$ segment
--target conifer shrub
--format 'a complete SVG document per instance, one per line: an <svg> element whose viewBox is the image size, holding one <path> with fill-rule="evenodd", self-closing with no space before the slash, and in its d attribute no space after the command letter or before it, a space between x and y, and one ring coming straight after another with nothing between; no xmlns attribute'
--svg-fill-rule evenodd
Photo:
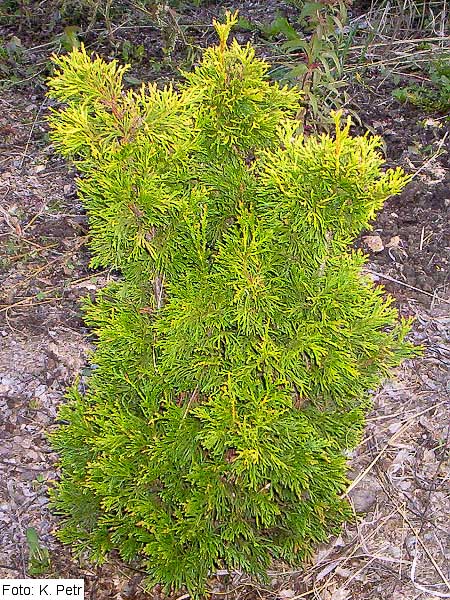
<svg viewBox="0 0 450 600"><path fill-rule="evenodd" d="M122 79L127 67L88 56L83 48L55 60L57 71L49 82L50 96L64 104L51 115L52 138L59 152L74 161L79 173L78 188L89 218L93 267L114 267L124 275L85 304L86 321L98 337L87 391L74 387L59 416L64 423L51 437L61 459L61 479L54 492L54 507L64 518L58 537L99 560L115 548L126 561L138 561L148 573L150 582L201 594L208 576L218 568L240 569L261 578L273 559L295 564L310 557L316 543L325 541L349 517L346 490L346 455L359 441L373 388L414 349L405 339L410 323L399 319L391 300L361 272L366 258L349 246L390 195L400 192L408 179L400 169L383 172L378 138L352 136L337 114L335 136L304 137L298 133L299 92L268 81L268 64L255 57L253 48L227 41L236 17L228 14L225 24L215 23L220 45L207 49L202 60L178 90L147 85L138 91L123 90Z"/></svg>

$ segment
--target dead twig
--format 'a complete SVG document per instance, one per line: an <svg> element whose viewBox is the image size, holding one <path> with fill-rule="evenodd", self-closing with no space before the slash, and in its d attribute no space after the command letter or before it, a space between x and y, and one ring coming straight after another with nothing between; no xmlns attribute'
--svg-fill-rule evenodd
<svg viewBox="0 0 450 600"><path fill-rule="evenodd" d="M416 544L419 543L435 569L448 589L450 590L450 583L449 581L421 538L419 532L412 524L405 512L401 510L399 506L395 506L396 510L400 514L415 536ZM416 552L411 568L411 579L414 583L414 578L417 561L417 554ZM445 598L450 598L450 593L445 595L438 594L436 591L425 590L430 594Z"/></svg>
<svg viewBox="0 0 450 600"><path fill-rule="evenodd" d="M407 288L412 289L418 292L426 295L434 299L445 303L450 305L450 300L437 296L434 293L428 292L412 285L401 281L388 275L383 274L369 269L365 269L366 272L376 276L376 277L380 277L387 280Z"/></svg>
<svg viewBox="0 0 450 600"><path fill-rule="evenodd" d="M21 160L19 165L19 169L22 169L25 159L27 155L28 149L31 142L32 136L39 117L47 101L46 98L40 105L35 118L31 127L26 144Z"/></svg>
<svg viewBox="0 0 450 600"><path fill-rule="evenodd" d="M0 305L0 313L7 311L11 308L25 304L30 301L30 306L35 306L53 301L54 300L63 300L59 297L48 298L42 301L36 303L32 303L33 300L37 298L38 295L43 293L47 294L55 291L61 288L61 286L54 286L49 288L44 292L39 292L31 296L29 296L11 304L5 305ZM102 271L104 272L97 273L71 281L68 285L69 288L74 285L106 273L108 271Z"/></svg>
<svg viewBox="0 0 450 600"><path fill-rule="evenodd" d="M368 474L378 462L396 439L402 435L406 430L417 418L438 407L448 402L448 400L443 400L443 401L428 407L417 413L408 419L404 425L396 432L391 437L385 445L367 467L351 484L346 491L341 497L347 496Z"/></svg>

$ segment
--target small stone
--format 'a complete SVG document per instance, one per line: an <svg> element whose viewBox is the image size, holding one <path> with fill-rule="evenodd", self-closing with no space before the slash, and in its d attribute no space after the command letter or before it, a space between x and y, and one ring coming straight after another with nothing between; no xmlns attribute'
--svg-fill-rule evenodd
<svg viewBox="0 0 450 600"><path fill-rule="evenodd" d="M29 438L22 438L19 436L14 436L13 441L13 442L18 450L29 449L31 448L32 442Z"/></svg>
<svg viewBox="0 0 450 600"><path fill-rule="evenodd" d="M425 448L423 452L422 463L428 464L429 463L434 464L436 461L436 456L433 450L432 450Z"/></svg>
<svg viewBox="0 0 450 600"><path fill-rule="evenodd" d="M428 119L425 119L424 124L425 127L429 127L442 128L443 126L443 124L439 121L435 119L430 118L426 118Z"/></svg>
<svg viewBox="0 0 450 600"><path fill-rule="evenodd" d="M45 171L46 167L45 165L37 165L35 168L35 173L37 174L42 172Z"/></svg>
<svg viewBox="0 0 450 600"><path fill-rule="evenodd" d="M14 386L15 380L11 377L7 375L2 377L1 382L2 385L12 388Z"/></svg>
<svg viewBox="0 0 450 600"><path fill-rule="evenodd" d="M409 480L405 479L406 480L399 480L396 485L398 489L403 490L401 491L406 491L410 489L411 489L411 483Z"/></svg>
<svg viewBox="0 0 450 600"><path fill-rule="evenodd" d="M63 189L64 193L65 196L69 196L73 195L74 191L74 189L73 185L69 184L65 184Z"/></svg>
<svg viewBox="0 0 450 600"><path fill-rule="evenodd" d="M351 571L348 569L343 568L339 566L334 570L334 572L335 574L340 577L346 579L350 577L351 575Z"/></svg>
<svg viewBox="0 0 450 600"><path fill-rule="evenodd" d="M400 422L396 422L392 424L388 427L388 429L389 433L394 434L402 427L402 423Z"/></svg>
<svg viewBox="0 0 450 600"><path fill-rule="evenodd" d="M350 597L349 592L346 588L341 588L336 590L336 591L332 593L330 600L349 600Z"/></svg>
<svg viewBox="0 0 450 600"><path fill-rule="evenodd" d="M291 589L286 589L278 592L278 597L283 600L288 600L292 598L296 595L295 591Z"/></svg>
<svg viewBox="0 0 450 600"><path fill-rule="evenodd" d="M378 480L369 475L361 481L357 487L350 491L349 496L353 504L355 511L359 513L368 512L370 509L376 502L380 494L383 490Z"/></svg>
<svg viewBox="0 0 450 600"><path fill-rule="evenodd" d="M387 245L388 248L398 248L401 244L401 238L398 236L393 236L390 240Z"/></svg>
<svg viewBox="0 0 450 600"><path fill-rule="evenodd" d="M367 236L363 237L363 241L368 248L373 252L378 253L384 250L384 245L382 240L380 236L376 235L372 235L374 236Z"/></svg>
<svg viewBox="0 0 450 600"><path fill-rule="evenodd" d="M39 397L44 396L47 390L47 387L44 385L39 385L35 390L35 397Z"/></svg>

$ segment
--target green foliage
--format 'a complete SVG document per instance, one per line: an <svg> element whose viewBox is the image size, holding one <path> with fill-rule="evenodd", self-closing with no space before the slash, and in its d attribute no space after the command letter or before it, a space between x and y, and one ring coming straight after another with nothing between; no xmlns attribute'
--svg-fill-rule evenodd
<svg viewBox="0 0 450 600"><path fill-rule="evenodd" d="M51 566L49 550L40 544L38 534L35 528L30 527L26 529L26 538L29 552L28 573L31 575L41 575L48 572Z"/></svg>
<svg viewBox="0 0 450 600"><path fill-rule="evenodd" d="M281 47L287 54L282 70L284 79L295 81L303 92L301 119L303 129L316 130L326 128L333 122L330 113L344 105L346 98L345 90L346 84L343 77L345 59L352 41L352 33L345 29L347 18L347 4L346 0L330 1L306 2L302 0L290 2L300 9L298 22L303 34L297 33L284 17L278 17L267 27L263 28L263 33L270 36L282 34L287 40Z"/></svg>
<svg viewBox="0 0 450 600"><path fill-rule="evenodd" d="M8 41L5 40L0 37L0 76L13 77L17 72L25 50L20 39L13 35Z"/></svg>
<svg viewBox="0 0 450 600"><path fill-rule="evenodd" d="M25 26L28 30L40 27L50 32L60 20L65 21L68 17L74 24L92 18L105 18L112 4L112 0L49 0L45 2L36 3L34 0L6 0L6 4L4 10L0 10L0 18L3 23L7 25L17 20L17 26L21 27Z"/></svg>
<svg viewBox="0 0 450 600"><path fill-rule="evenodd" d="M188 52L194 52L183 32L187 28L179 25L179 15L174 8L182 8L186 4L198 6L201 0L185 3L174 0L70 0L46 0L37 3L33 0L3 0L0 9L0 23L12 28L19 36L25 29L27 41L31 38L47 42L37 47L52 46L56 52L69 51L80 46L81 40L113 56L119 56L127 62L141 64L146 53L144 46L134 42L136 34L132 26L126 25L131 33L131 39L122 40L124 22L139 27L142 22L147 26L152 26L160 32L165 63L170 63L172 53L178 40L182 41ZM2 60L2 48L0 43L0 67ZM121 32L117 38L116 30Z"/></svg>
<svg viewBox="0 0 450 600"><path fill-rule="evenodd" d="M59 36L57 41L65 50L70 51L76 48L80 48L80 41L78 35L80 27L76 26L68 26L64 28L63 33Z"/></svg>
<svg viewBox="0 0 450 600"><path fill-rule="evenodd" d="M450 55L445 55L431 63L429 70L429 82L422 85L415 85L402 88L397 88L393 93L394 97L401 102L405 103L407 102L431 112L438 112L446 115L450 110Z"/></svg>
<svg viewBox="0 0 450 600"><path fill-rule="evenodd" d="M255 58L253 48L226 41L237 17L228 15L225 23L214 23L221 43L205 51L202 63L186 77L180 91L145 84L139 91L125 91L121 83L127 68L88 57L83 47L55 60L57 71L49 82L50 96L66 105L51 116L52 138L58 150L75 163L81 175L77 185L90 219L92 265L120 268L124 279L107 287L85 304L86 320L98 339L87 390L73 389L59 416L64 423L51 438L61 457L62 478L54 493L54 507L65 519L58 537L99 560L115 547L124 560L140 559L151 583L161 582L169 589L186 585L191 594L201 594L208 576L219 567L238 568L262 578L273 558L296 564L310 556L316 543L325 541L351 515L346 500L346 452L359 442L371 391L413 349L404 339L408 329L380 288L360 273L366 259L348 247L390 195L401 191L408 178L398 169L383 173L378 138L349 136L350 122L343 126L335 115L335 136L302 137L296 117L301 101L300 91L269 82L266 62Z"/></svg>

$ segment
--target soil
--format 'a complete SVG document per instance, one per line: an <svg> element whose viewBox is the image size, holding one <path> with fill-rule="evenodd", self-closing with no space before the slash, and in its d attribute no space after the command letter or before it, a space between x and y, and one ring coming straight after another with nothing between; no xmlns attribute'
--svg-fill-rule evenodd
<svg viewBox="0 0 450 600"><path fill-rule="evenodd" d="M393 101L391 82L375 71L369 72L363 86L352 88L352 102L363 122L354 132L367 128L384 136L387 166L401 166L416 175L400 196L389 199L373 224L373 230L362 235L356 245L369 255L368 272L393 295L401 313L415 318L411 339L424 346L424 356L405 363L394 378L377 391L363 442L349 459L351 486L348 494L358 518L337 538L319 548L312 564L296 572L275 564L268 585L258 585L239 573L219 572L209 583L210 597L345 600L433 600L450 594L450 461L449 444L450 426L449 377L450 351L449 236L450 184L448 123L438 115L431 115ZM51 150L45 120L48 105L40 87L31 80L27 86L12 86L0 94L0 496L0 577L30 577L30 557L26 539L27 527L36 528L41 545L49 550L52 565L39 577L86 578L87 597L94 599L157 599L166 597L158 587L145 593L142 582L144 574L113 557L101 567L90 564L82 557L76 557L53 536L59 518L48 507L48 491L57 476L57 458L47 443L46 433L56 426L58 405L63 402L66 388L77 377L86 377L93 342L80 316L80 299L104 286L115 273L90 271L86 219L76 195L73 170ZM270 21L267 8L256 2L241 2L241 15ZM220 7L213 5L182 15L194 23L209 23ZM210 28L191 28L199 46L211 43ZM162 55L160 38L152 33L155 42L151 56L157 61ZM273 14L285 4L272 2L269 13ZM169 68L158 75L169 78Z"/></svg>
<svg viewBox="0 0 450 600"><path fill-rule="evenodd" d="M407 172L415 175L413 180L400 195L389 199L373 224L373 234L381 237L384 248L371 257L384 274L423 291L405 287L400 288L390 281L384 280L384 286L400 300L414 299L429 306L434 296L445 293L449 282L450 239L449 234L450 210L450 144L448 123L441 117L433 118L412 107L399 104L391 95L394 85L385 81L380 89L376 74L371 83L372 95L365 90L355 90L353 104L358 107L358 114L373 132L383 137L385 143L386 163L389 167L401 166ZM374 94L373 89L378 87L378 92Z"/></svg>

